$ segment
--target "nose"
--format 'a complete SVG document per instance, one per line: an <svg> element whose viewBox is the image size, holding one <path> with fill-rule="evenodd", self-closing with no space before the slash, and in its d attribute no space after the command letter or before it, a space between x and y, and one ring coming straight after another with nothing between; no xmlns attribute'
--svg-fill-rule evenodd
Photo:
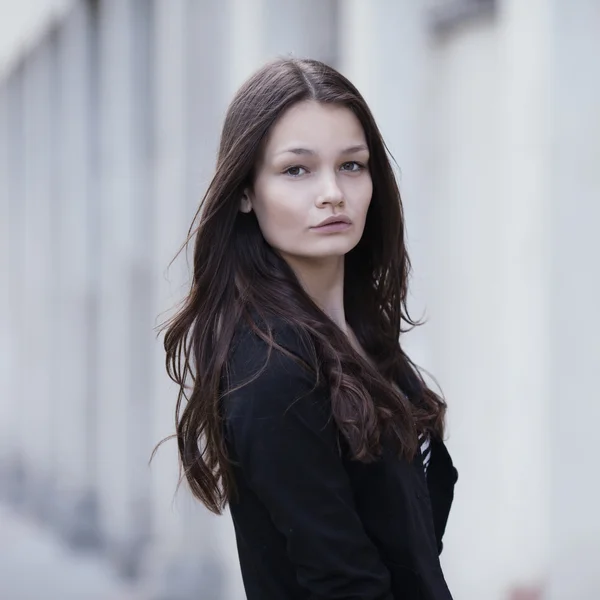
<svg viewBox="0 0 600 600"><path fill-rule="evenodd" d="M321 185L320 193L317 197L316 203L318 207L323 207L329 204L329 205L336 206L344 202L344 196L337 182L335 175L330 175L328 176L324 176L324 180Z"/></svg>

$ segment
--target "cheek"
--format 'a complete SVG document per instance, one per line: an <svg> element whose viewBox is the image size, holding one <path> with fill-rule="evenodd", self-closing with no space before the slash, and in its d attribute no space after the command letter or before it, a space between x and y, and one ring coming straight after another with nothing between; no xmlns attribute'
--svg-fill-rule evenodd
<svg viewBox="0 0 600 600"><path fill-rule="evenodd" d="M299 211L290 202L278 201L265 204L260 212L261 218L266 227L271 227L275 226L279 228L297 228L299 223Z"/></svg>
<svg viewBox="0 0 600 600"><path fill-rule="evenodd" d="M293 190L284 190L280 188L273 186L268 189L257 190L255 202L255 211L263 236L272 245L280 247L293 239L303 229L306 219L306 211L301 200L294 196Z"/></svg>
<svg viewBox="0 0 600 600"><path fill-rule="evenodd" d="M372 181L369 177L368 181L367 188L365 192L364 201L364 214L366 217L366 214L370 205L372 199L373 189Z"/></svg>
<svg viewBox="0 0 600 600"><path fill-rule="evenodd" d="M355 218L360 218L365 219L370 205L373 191L372 181L370 177L365 177L358 185L354 185L349 188L346 195L350 203L354 208L354 214Z"/></svg>

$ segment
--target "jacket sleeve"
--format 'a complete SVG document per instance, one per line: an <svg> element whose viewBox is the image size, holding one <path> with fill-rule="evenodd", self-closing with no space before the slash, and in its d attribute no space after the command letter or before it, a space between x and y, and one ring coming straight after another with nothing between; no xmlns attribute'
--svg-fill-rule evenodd
<svg viewBox="0 0 600 600"><path fill-rule="evenodd" d="M313 377L292 358L275 349L271 351L266 368L245 386L237 387L264 366L268 353L267 345L256 337L251 343L248 339L235 352L230 371L233 390L225 399L227 431L238 462L249 485L267 509L275 526L286 537L288 558L295 566L298 581L311 595L311 600L392 600L390 576L375 547L366 534L355 508L350 482L339 453L335 425L330 416L329 396L322 389L313 390Z"/></svg>
<svg viewBox="0 0 600 600"><path fill-rule="evenodd" d="M454 496L454 488L458 478L458 471L454 466L449 453L444 443L438 440L432 440L432 453L427 475L427 480L432 509L434 525L439 555L443 550L443 539Z"/></svg>

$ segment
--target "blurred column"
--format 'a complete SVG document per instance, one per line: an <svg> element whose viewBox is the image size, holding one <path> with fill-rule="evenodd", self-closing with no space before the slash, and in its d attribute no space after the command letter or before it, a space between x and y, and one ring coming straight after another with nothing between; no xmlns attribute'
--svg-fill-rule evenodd
<svg viewBox="0 0 600 600"><path fill-rule="evenodd" d="M10 138L9 121L9 91L6 79L0 83L0 474L0 500L6 500L8 481L8 471L13 442L11 433L12 417L14 406L12 399L12 373L14 366L14 350L10 308L11 264L10 243L11 217L9 187L9 142Z"/></svg>
<svg viewBox="0 0 600 600"><path fill-rule="evenodd" d="M149 420L150 416L148 351L150 346L151 323L147 322L150 297L144 260L150 256L148 229L152 205L149 199L147 181L149 173L146 143L149 94L148 83L147 38L150 34L152 3L141 0L105 0L99 6L100 48L100 97L101 191L100 231L101 239L98 347L98 390L97 435L99 456L98 479L102 530L107 549L123 574L133 576L137 574L150 531L149 473L146 460L149 453Z"/></svg>
<svg viewBox="0 0 600 600"><path fill-rule="evenodd" d="M128 453L131 457L130 472L132 522L138 541L138 548L146 551L153 534L153 530L150 470L148 464L155 441L153 437L153 406L154 376L151 372L154 356L153 349L156 339L154 332L157 285L154 278L155 213L156 125L156 67L155 63L156 25L155 21L156 7L160 0L134 0L132 41L133 65L133 117L132 126L135 188L133 199L134 226L132 233L133 252L130 273L131 298L129 334L132 340L131 375L129 390L131 400L130 420L137 434L129 437ZM137 554L133 557L136 570L143 569L143 557Z"/></svg>
<svg viewBox="0 0 600 600"><path fill-rule="evenodd" d="M338 32L339 16L342 10L340 0L305 0L299 3L292 0L229 0L230 12L231 66L228 88L230 95L234 93L244 80L266 61L282 56L292 56L300 58L315 58L335 66L339 58L339 39Z"/></svg>
<svg viewBox="0 0 600 600"><path fill-rule="evenodd" d="M549 161L552 120L550 111L551 57L551 26L549 0L533 0L526 3L510 0L499 5L504 57L502 67L506 76L502 109L508 120L502 132L503 155L500 163L504 175L501 179L503 228L499 255L502 259L502 270L490 275L503 283L498 295L502 301L502 353L503 374L500 370L503 414L497 425L504 434L498 449L499 474L502 488L499 498L509 518L500 538L509 594L514 594L517 589L537 590L544 585L550 565L550 491L551 411L550 351L552 340L550 312L550 247L549 227L551 210L549 177L552 170Z"/></svg>
<svg viewBox="0 0 600 600"><path fill-rule="evenodd" d="M306 0L300 3L294 0L263 0L263 27L262 46L263 60L288 55L300 58L314 58L336 66L339 59L339 44L338 25L342 2L338 0Z"/></svg>
<svg viewBox="0 0 600 600"><path fill-rule="evenodd" d="M428 57L430 63L421 116L424 201L428 204L429 252L429 281L427 297L431 318L428 328L432 339L432 370L440 382L449 402L449 446L461 474L447 533L443 560L451 587L457 597L503 599L517 586L536 586L544 576L548 558L548 320L547 241L545 215L547 211L547 165L544 161L548 116L545 103L548 89L547 23L544 2L505 2L496 18L469 21L430 38Z"/></svg>
<svg viewBox="0 0 600 600"><path fill-rule="evenodd" d="M52 418L52 357L54 352L51 325L56 309L53 303L52 243L51 228L52 218L51 195L52 179L50 153L54 151L50 146L50 128L53 106L51 89L54 79L52 55L46 38L26 59L24 74L25 145L24 202L25 218L23 271L25 292L23 300L23 356L25 360L21 383L24 393L23 403L19 407L19 420L27 471L27 505L43 517L51 505L48 501L53 484L53 436L50 425Z"/></svg>
<svg viewBox="0 0 600 600"><path fill-rule="evenodd" d="M426 327L431 340L431 371L437 378L448 402L449 448L460 474L446 535L442 560L449 585L456 597L472 600L479 598L501 600L506 580L504 566L506 548L500 541L508 527L508 517L501 498L504 483L499 474L504 461L503 452L507 431L499 425L504 414L506 365L504 361L508 351L500 341L504 325L503 282L497 275L503 266L503 230L506 225L498 169L506 153L501 141L502 128L508 126L501 102L505 74L501 68L499 24L495 21L491 23L474 23L451 32L441 39L430 32L427 50L428 65L420 118L423 201L427 207L425 224L428 238L426 294L428 321Z"/></svg>
<svg viewBox="0 0 600 600"><path fill-rule="evenodd" d="M229 11L228 17L229 31L228 35L229 43L229 48L227 52L228 64L227 72L229 76L226 89L228 96L232 96L245 79L257 68L263 58L263 44L265 5L266 0L229 0L225 4Z"/></svg>
<svg viewBox="0 0 600 600"><path fill-rule="evenodd" d="M57 458L57 518L62 533L69 542L77 546L97 546L99 542L97 503L97 456L95 406L97 402L95 346L95 307L98 281L97 254L97 219L95 210L97 182L92 177L96 155L96 117L93 107L98 65L95 59L97 33L91 3L81 2L74 7L62 25L58 55L61 92L59 130L55 124L55 154L58 158L58 190L54 198L54 213L60 218L57 238L59 257L56 275L60 281L60 293L55 321L55 368L58 378L58 385L53 404L53 427L57 433L53 442Z"/></svg>
<svg viewBox="0 0 600 600"><path fill-rule="evenodd" d="M184 239L192 214L186 203L184 143L185 136L184 63L184 31L187 13L185 0L173 0L168 7L163 3L157 2L155 15L156 31L156 44L154 50L156 70L156 140L155 201L153 205L155 227L152 258L154 277L158 287L155 297L155 322L160 324L167 316L166 312L181 300L185 261L177 261L171 269L167 267ZM168 598L171 591L181 585L176 568L183 546L183 537L186 524L178 508L173 502L178 480L177 446L173 440L160 447L151 465L151 491L154 539L146 558L144 575L157 598ZM166 375L162 337L154 342L153 379L153 414L152 431L155 444L173 432L175 398L177 391Z"/></svg>
<svg viewBox="0 0 600 600"><path fill-rule="evenodd" d="M549 600L600 598L600 515L600 483L598 462L597 425L600 421L600 403L598 399L598 365L600 357L600 237L597 232L600 219L600 83L598 59L600 55L600 6L596 0L583 0L567 5L556 0L551 0L553 37L550 51L553 62L553 80L549 96L552 101L551 153L548 180L551 227L551 277L549 330L552 337L552 367L550 373L552 451L548 458L552 466L552 563L550 571Z"/></svg>
<svg viewBox="0 0 600 600"><path fill-rule="evenodd" d="M60 396L60 374L65 365L61 344L63 332L60 319L62 278L60 245L62 237L61 223L62 217L60 204L62 193L60 173L61 161L60 147L63 134L62 89L62 72L60 66L62 40L60 27L56 23L47 32L43 42L46 59L44 67L46 73L48 89L46 116L48 120L44 161L47 172L46 189L48 210L47 227L49 243L45 250L47 254L48 281L45 300L49 307L47 315L48 321L48 360L47 367L49 371L48 386L49 402L46 445L46 452L51 479L43 505L43 512L51 523L56 524L56 508L61 502L61 486L59 482L58 446L59 440L64 436L63 422L58 416L57 408Z"/></svg>
<svg viewBox="0 0 600 600"><path fill-rule="evenodd" d="M8 207L8 285L6 289L8 296L8 319L7 324L10 347L7 359L7 369L8 395L5 399L7 411L5 422L7 436L2 438L7 452L5 460L5 481L4 492L11 503L19 506L23 503L25 492L25 441L21 431L21 417L19 413L27 397L23 383L25 379L25 360L23 338L23 329L25 317L24 304L24 239L25 235L24 182L25 159L24 152L24 107L23 99L24 71L22 60L7 78L5 83L6 97L6 143L8 151L7 155L6 188Z"/></svg>

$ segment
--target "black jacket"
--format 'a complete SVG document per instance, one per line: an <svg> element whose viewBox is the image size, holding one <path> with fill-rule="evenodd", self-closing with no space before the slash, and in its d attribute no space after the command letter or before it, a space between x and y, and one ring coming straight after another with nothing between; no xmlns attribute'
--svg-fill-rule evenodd
<svg viewBox="0 0 600 600"><path fill-rule="evenodd" d="M233 469L238 495L230 503L247 600L452 600L439 563L443 535L452 499L457 473L443 442L434 442L426 479L420 455L410 464L386 451L379 461L367 465L350 459L340 448L327 391L321 388L311 391L314 383L307 370L275 348L270 355L267 344L248 330L243 330L234 342L225 386L231 390L252 378L268 361L266 369L248 384L225 396L223 403L226 441L231 458L238 463ZM277 332L276 341L298 356L303 357L299 337L286 328Z"/></svg>

